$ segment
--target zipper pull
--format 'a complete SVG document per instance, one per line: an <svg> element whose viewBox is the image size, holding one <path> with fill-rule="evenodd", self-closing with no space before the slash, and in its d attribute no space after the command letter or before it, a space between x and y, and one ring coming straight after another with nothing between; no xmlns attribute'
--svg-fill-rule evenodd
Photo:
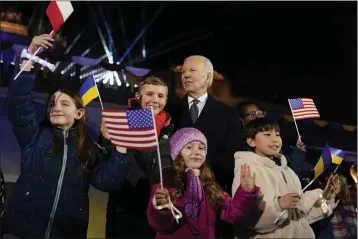
<svg viewBox="0 0 358 239"><path fill-rule="evenodd" d="M64 138L67 139L68 137L68 129L67 131L63 131Z"/></svg>

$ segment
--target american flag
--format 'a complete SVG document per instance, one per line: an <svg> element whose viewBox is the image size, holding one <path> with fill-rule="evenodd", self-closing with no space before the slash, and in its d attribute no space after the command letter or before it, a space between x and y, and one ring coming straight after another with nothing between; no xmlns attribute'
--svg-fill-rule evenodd
<svg viewBox="0 0 358 239"><path fill-rule="evenodd" d="M115 145L127 148L136 149L152 149L157 147L157 140L156 136L155 125L153 121L152 112L150 108L146 109L136 110L102 110L102 114L110 137L111 142Z"/></svg>
<svg viewBox="0 0 358 239"><path fill-rule="evenodd" d="M318 111L313 101L313 99L307 98L298 98L296 99L289 99L289 101L294 119L297 120L299 120L311 118L319 118L320 116Z"/></svg>

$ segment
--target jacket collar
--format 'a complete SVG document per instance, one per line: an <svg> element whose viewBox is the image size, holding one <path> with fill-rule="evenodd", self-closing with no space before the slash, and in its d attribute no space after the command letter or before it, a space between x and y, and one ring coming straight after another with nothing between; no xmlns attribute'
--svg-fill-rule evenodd
<svg viewBox="0 0 358 239"><path fill-rule="evenodd" d="M62 138L65 136L67 138L69 137L67 136L72 136L74 134L75 130L75 128L73 127L69 129L66 131L59 127L54 127L54 130L55 134Z"/></svg>
<svg viewBox="0 0 358 239"><path fill-rule="evenodd" d="M254 163L263 165L273 169L279 169L282 167L286 169L287 167L287 161L284 155L280 154L279 154L275 157L278 158L281 162L281 166L279 166L271 159L270 158L261 156L253 152L241 151L240 152L236 152L234 155L235 161L235 167L237 167L242 164L247 162L251 164Z"/></svg>

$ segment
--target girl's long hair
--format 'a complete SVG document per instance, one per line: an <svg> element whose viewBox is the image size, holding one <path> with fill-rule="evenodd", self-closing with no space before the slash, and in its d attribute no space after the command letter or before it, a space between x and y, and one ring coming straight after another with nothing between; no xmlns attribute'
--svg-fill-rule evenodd
<svg viewBox="0 0 358 239"><path fill-rule="evenodd" d="M345 177L341 174L339 174L339 177L341 189L340 193L338 195L337 199L340 199L341 201L344 205L348 205L351 204L351 200L349 186L347 182Z"/></svg>
<svg viewBox="0 0 358 239"><path fill-rule="evenodd" d="M224 193L220 186L216 183L214 175L210 168L205 161L200 168L200 177L203 182L204 192L209 199L212 205L215 210L219 210L223 207L224 203ZM177 156L179 157L174 161L173 165L174 173L175 173L174 177L174 181L175 189L173 196L175 201L183 196L186 189L187 179L187 175L185 171L187 167L185 165L184 160L181 156Z"/></svg>
<svg viewBox="0 0 358 239"><path fill-rule="evenodd" d="M94 164L99 155L99 150L98 148L86 133L85 116L80 119L75 121L71 129L69 130L74 130L73 136L77 147L76 148L79 153L79 162L82 169L88 171L92 168ZM50 123L48 113L46 113L46 118L42 123L43 126L51 126L54 139L54 145L47 153L53 156L57 154L63 150L64 146L63 138L58 135L55 131L55 127ZM60 92L70 96L74 103L77 109L84 109L84 105L82 99L79 94L74 92L67 89L57 89L53 94L49 94L46 107L46 112L48 107L49 101L52 95L56 92Z"/></svg>

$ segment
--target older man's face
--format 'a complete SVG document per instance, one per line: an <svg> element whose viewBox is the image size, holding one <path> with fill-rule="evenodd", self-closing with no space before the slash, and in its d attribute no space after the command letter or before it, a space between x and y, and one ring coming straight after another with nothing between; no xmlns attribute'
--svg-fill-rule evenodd
<svg viewBox="0 0 358 239"><path fill-rule="evenodd" d="M205 93L207 89L209 84L208 73L205 68L204 61L204 60L198 57L191 57L193 58L189 58L184 62L182 72L181 78L183 86L186 92L189 93L189 92L194 93L204 92Z"/></svg>

